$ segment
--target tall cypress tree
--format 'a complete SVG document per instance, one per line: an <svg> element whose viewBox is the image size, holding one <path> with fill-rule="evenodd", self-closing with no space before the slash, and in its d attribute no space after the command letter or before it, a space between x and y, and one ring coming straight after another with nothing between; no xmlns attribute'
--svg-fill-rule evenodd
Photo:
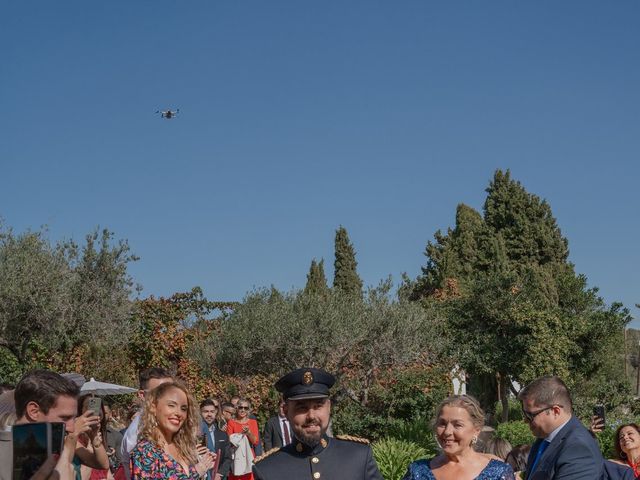
<svg viewBox="0 0 640 480"><path fill-rule="evenodd" d="M329 291L324 270L324 258L317 262L313 259L310 266L309 272L307 275L307 282L304 289L304 294L318 295L323 296L327 295Z"/></svg>
<svg viewBox="0 0 640 480"><path fill-rule="evenodd" d="M362 295L362 289L363 283L358 274L356 269L357 265L354 248L350 241L347 231L342 225L336 230L335 242L334 280L333 283L334 288L344 293Z"/></svg>

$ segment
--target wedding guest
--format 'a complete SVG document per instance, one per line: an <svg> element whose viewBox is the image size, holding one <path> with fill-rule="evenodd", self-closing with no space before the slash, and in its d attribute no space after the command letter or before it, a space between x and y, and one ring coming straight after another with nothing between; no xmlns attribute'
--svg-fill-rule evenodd
<svg viewBox="0 0 640 480"><path fill-rule="evenodd" d="M241 434L246 436L250 445L254 450L259 441L259 429L256 419L250 418L251 408L251 404L249 400L240 398L237 403L236 412L236 419L232 419L228 421L226 433L229 435L230 441L233 434ZM248 473L240 475L235 475L232 471L229 475L229 480L253 480L253 473ZM252 451L254 458L255 456L255 450Z"/></svg>

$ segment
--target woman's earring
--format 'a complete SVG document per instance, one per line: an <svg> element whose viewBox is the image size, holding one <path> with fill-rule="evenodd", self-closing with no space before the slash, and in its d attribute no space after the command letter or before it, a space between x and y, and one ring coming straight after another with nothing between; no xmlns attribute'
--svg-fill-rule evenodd
<svg viewBox="0 0 640 480"><path fill-rule="evenodd" d="M478 440L478 437L474 435L472 438L471 442L471 446L475 446Z"/></svg>

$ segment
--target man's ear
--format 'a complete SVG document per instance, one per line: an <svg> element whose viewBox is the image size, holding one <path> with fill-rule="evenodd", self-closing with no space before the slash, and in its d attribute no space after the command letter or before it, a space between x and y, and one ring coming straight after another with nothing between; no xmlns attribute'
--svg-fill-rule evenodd
<svg viewBox="0 0 640 480"><path fill-rule="evenodd" d="M283 406L283 412L285 416L288 420L288 418L289 402L287 401L286 400Z"/></svg>
<svg viewBox="0 0 640 480"><path fill-rule="evenodd" d="M44 414L41 409L38 403L34 401L31 401L27 403L25 410L25 417L31 422L38 422Z"/></svg>
<svg viewBox="0 0 640 480"><path fill-rule="evenodd" d="M145 396L145 391L141 389L139 389L137 393L138 398L141 398L139 399L144 400Z"/></svg>

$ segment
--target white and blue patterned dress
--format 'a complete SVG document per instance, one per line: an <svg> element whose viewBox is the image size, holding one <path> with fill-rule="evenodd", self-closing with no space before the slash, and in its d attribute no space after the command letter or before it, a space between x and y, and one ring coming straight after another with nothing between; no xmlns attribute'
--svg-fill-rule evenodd
<svg viewBox="0 0 640 480"><path fill-rule="evenodd" d="M492 459L474 480L515 480L515 476L511 466L498 460ZM430 466L430 460L418 460L410 465L408 470L402 480L436 480L432 472Z"/></svg>

